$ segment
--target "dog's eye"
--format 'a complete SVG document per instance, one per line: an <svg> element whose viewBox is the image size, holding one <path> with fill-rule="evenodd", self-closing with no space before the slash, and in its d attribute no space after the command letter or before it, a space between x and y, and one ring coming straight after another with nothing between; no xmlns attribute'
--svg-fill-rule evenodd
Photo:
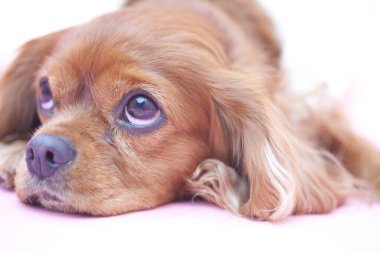
<svg viewBox="0 0 380 253"><path fill-rule="evenodd" d="M161 111L156 105L152 99L145 95L141 94L137 94L129 98L124 108L123 119L130 124L135 127L145 127L150 126L157 122L161 117Z"/></svg>
<svg viewBox="0 0 380 253"><path fill-rule="evenodd" d="M40 82L39 102L39 105L42 110L46 112L51 112L53 111L55 106L55 102L50 88L49 82L46 78L42 78Z"/></svg>

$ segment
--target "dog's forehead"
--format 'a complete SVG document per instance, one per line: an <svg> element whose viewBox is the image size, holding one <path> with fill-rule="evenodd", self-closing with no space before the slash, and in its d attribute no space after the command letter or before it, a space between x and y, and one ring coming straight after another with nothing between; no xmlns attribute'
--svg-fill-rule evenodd
<svg viewBox="0 0 380 253"><path fill-rule="evenodd" d="M97 23L97 24L74 28L69 31L58 41L54 51L47 61L43 70L42 76L48 76L57 96L68 99L75 94L83 93L83 90L90 89L94 91L101 88L109 90L120 88L120 82L127 82L133 79L142 78L141 72L133 59L133 51L126 35L121 33L117 33L109 29L110 24L104 23Z"/></svg>
<svg viewBox="0 0 380 253"><path fill-rule="evenodd" d="M149 83L149 72L155 73L164 78L168 79L177 86L191 84L186 90L200 90L202 83L200 77L202 70L202 66L207 66L205 62L218 58L213 56L218 52L212 51L205 53L198 50L210 49L212 33L204 24L197 26L196 24L201 18L193 16L184 11L174 13L166 9L172 16L162 16L164 11L148 10L142 13L135 11L121 11L101 17L85 25L70 29L58 42L51 56L46 65L46 75L50 77L53 90L59 101L70 104L84 94L88 94L91 99L98 97L116 101L130 88L126 85L134 82ZM205 38L204 34L206 30L211 37Z"/></svg>
<svg viewBox="0 0 380 253"><path fill-rule="evenodd" d="M75 69L82 70L82 72L91 72L100 73L116 63L124 63L129 62L133 59L141 64L154 63L160 65L171 56L177 60L185 60L190 54L186 52L199 46L210 49L212 41L217 36L207 24L204 17L190 13L185 9L175 9L175 7L161 6L158 5L157 8L129 8L100 17L84 25L71 29L57 44L54 56L61 63L68 63Z"/></svg>

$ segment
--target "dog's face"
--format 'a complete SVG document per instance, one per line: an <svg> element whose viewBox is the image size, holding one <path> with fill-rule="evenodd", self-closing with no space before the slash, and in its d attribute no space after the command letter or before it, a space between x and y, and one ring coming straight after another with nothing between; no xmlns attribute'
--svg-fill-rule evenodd
<svg viewBox="0 0 380 253"><path fill-rule="evenodd" d="M166 38L186 27L185 19L176 17L177 23L169 25L171 17L155 25L144 20L157 13L151 12L140 16L135 12L122 11L98 19L87 25L69 30L60 35L51 54L44 60L37 73L34 84L36 106L41 125L26 147L26 164L20 169L16 179L18 196L26 202L38 202L48 208L70 212L80 212L102 215L118 214L133 210L150 208L173 200L180 195L185 179L189 177L199 163L211 155L209 126L211 117L210 105L211 100L200 78L201 72L193 73L195 61L203 61L201 53L208 54L202 47L193 49L197 56L183 52L187 43L171 44L172 38ZM186 30L187 36L195 42L199 39L197 31ZM156 36L154 43L146 40L151 36ZM159 29L170 29L164 35Z"/></svg>

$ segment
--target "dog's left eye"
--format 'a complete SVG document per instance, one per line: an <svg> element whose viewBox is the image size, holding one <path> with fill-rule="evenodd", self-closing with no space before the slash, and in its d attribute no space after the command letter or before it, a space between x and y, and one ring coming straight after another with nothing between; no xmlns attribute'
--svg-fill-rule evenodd
<svg viewBox="0 0 380 253"><path fill-rule="evenodd" d="M46 112L51 112L53 111L55 106L55 102L53 97L52 92L50 88L49 81L45 78L43 78L40 82L39 102L39 105L42 110Z"/></svg>
<svg viewBox="0 0 380 253"><path fill-rule="evenodd" d="M129 98L124 108L123 119L131 125L135 127L145 127L150 126L157 122L161 116L161 110L158 108L153 100L147 96L143 94L138 94Z"/></svg>

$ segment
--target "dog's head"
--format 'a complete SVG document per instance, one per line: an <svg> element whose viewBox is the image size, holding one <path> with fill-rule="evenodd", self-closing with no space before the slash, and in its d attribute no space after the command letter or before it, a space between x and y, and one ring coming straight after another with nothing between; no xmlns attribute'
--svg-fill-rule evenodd
<svg viewBox="0 0 380 253"><path fill-rule="evenodd" d="M212 114L211 108L212 99L204 84L209 64L217 64L213 49L207 49L207 43L216 43L215 34L209 34L210 39L204 40L201 34L207 27L195 28L189 26L190 20L204 26L203 22L184 12L175 14L169 9L162 9L169 16L163 17L153 9L136 8L131 10L124 10L97 19L86 25L70 29L27 43L17 61L22 62L24 70L18 63L12 71L29 71L16 74L24 79L22 85L27 85L28 92L13 91L12 98L23 95L17 104L10 102L21 114L15 120L23 119L22 126L38 121L33 117L36 113L41 125L27 144L25 152L26 165L20 169L16 179L18 196L24 201L39 202L45 207L71 212L85 212L98 215L116 214L138 209L150 208L173 200L180 196L184 183L201 161L214 155L210 147L209 125ZM3 93L3 99L11 95ZM8 112L13 109L3 106ZM161 20L158 24L152 20ZM199 46L191 45L199 42Z"/></svg>
<svg viewBox="0 0 380 253"><path fill-rule="evenodd" d="M234 211L251 216L276 219L292 213L294 206L295 181L293 174L295 170L296 154L291 133L287 130L286 123L272 103L272 90L276 85L276 65L277 53L270 49L278 49L274 39L270 45L271 28L267 20L252 19L255 30L249 36L231 18L209 4L181 6L152 3L133 6L101 17L81 26L75 27L31 41L24 46L21 53L1 80L0 107L2 118L0 137L17 137L37 128L26 147L25 160L17 171L16 188L19 197L25 202L37 202L50 209L99 215L110 215L150 208L175 200L184 193L198 194ZM253 33L258 39L251 39Z"/></svg>

